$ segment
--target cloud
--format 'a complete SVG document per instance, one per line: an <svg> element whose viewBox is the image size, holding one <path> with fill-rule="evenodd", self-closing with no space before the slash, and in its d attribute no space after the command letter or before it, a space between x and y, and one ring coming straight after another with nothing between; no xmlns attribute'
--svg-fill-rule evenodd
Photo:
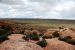
<svg viewBox="0 0 75 50"><path fill-rule="evenodd" d="M0 0L1 3L13 5L20 4L24 3L20 0Z"/></svg>
<svg viewBox="0 0 75 50"><path fill-rule="evenodd" d="M0 18L47 18L50 19L48 18L53 19L75 19L75 0L1 0L0 3Z"/></svg>

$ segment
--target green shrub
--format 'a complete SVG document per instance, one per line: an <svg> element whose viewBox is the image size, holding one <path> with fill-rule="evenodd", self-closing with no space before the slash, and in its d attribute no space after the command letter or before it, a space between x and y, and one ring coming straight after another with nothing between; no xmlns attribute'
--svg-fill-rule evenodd
<svg viewBox="0 0 75 50"><path fill-rule="evenodd" d="M39 40L40 36L36 33L35 32L31 34L26 34L24 38L27 39L35 40Z"/></svg>
<svg viewBox="0 0 75 50"><path fill-rule="evenodd" d="M4 29L0 29L0 35L6 34L7 32L8 31Z"/></svg>
<svg viewBox="0 0 75 50"><path fill-rule="evenodd" d="M43 39L43 40L36 43L42 47L46 47L47 45L47 43L45 39Z"/></svg>
<svg viewBox="0 0 75 50"><path fill-rule="evenodd" d="M5 29L5 26L1 26L1 29Z"/></svg>
<svg viewBox="0 0 75 50"><path fill-rule="evenodd" d="M30 28L31 32L33 29L34 28Z"/></svg>
<svg viewBox="0 0 75 50"><path fill-rule="evenodd" d="M75 45L75 40L72 39L72 37L68 36L64 37L59 37L59 40L66 42L70 44Z"/></svg>
<svg viewBox="0 0 75 50"><path fill-rule="evenodd" d="M4 29L0 29L0 36L3 35L10 35L11 34L10 31Z"/></svg>
<svg viewBox="0 0 75 50"><path fill-rule="evenodd" d="M11 26L7 25L8 26L1 26L3 27L0 29L4 29L9 31L10 29L11 31Z"/></svg>
<svg viewBox="0 0 75 50"><path fill-rule="evenodd" d="M8 31L10 31L12 29L11 26L9 26L9 25L4 28Z"/></svg>
<svg viewBox="0 0 75 50"><path fill-rule="evenodd" d="M30 39L35 40L39 40L39 36L40 37L37 33L34 33L29 35L30 37Z"/></svg>
<svg viewBox="0 0 75 50"><path fill-rule="evenodd" d="M64 37L59 37L59 40L64 41L66 41L72 39L72 37L68 36Z"/></svg>
<svg viewBox="0 0 75 50"><path fill-rule="evenodd" d="M59 31L55 31L52 35L54 37L59 37L60 36L58 32Z"/></svg>
<svg viewBox="0 0 75 50"><path fill-rule="evenodd" d="M63 26L61 27L58 28L60 29L64 29Z"/></svg>
<svg viewBox="0 0 75 50"><path fill-rule="evenodd" d="M27 41L29 41L29 37L25 36L22 38Z"/></svg>
<svg viewBox="0 0 75 50"><path fill-rule="evenodd" d="M8 36L9 35L1 35L0 38L0 42L4 42L4 41L9 39Z"/></svg>
<svg viewBox="0 0 75 50"><path fill-rule="evenodd" d="M72 39L72 37L70 36L66 36L65 39Z"/></svg>
<svg viewBox="0 0 75 50"><path fill-rule="evenodd" d="M0 35L4 35L5 34L10 35L11 33L11 28L8 24L8 26L2 26L2 28L0 30Z"/></svg>
<svg viewBox="0 0 75 50"><path fill-rule="evenodd" d="M52 36L43 36L44 39L48 39L52 38Z"/></svg>
<svg viewBox="0 0 75 50"><path fill-rule="evenodd" d="M43 36L45 35L41 33L40 35L39 33L39 36Z"/></svg>
<svg viewBox="0 0 75 50"><path fill-rule="evenodd" d="M75 45L75 40L71 39L67 39L66 42L70 44Z"/></svg>
<svg viewBox="0 0 75 50"><path fill-rule="evenodd" d="M57 39L63 41L64 41L64 37L61 37L61 36Z"/></svg>

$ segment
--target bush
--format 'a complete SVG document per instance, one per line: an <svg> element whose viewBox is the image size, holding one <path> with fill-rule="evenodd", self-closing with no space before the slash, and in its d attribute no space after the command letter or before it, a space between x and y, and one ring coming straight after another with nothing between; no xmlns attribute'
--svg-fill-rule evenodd
<svg viewBox="0 0 75 50"><path fill-rule="evenodd" d="M43 36L44 39L48 39L52 38L52 36Z"/></svg>
<svg viewBox="0 0 75 50"><path fill-rule="evenodd" d="M36 43L42 47L46 47L47 45L47 43L45 39L43 39L43 40Z"/></svg>
<svg viewBox="0 0 75 50"><path fill-rule="evenodd" d="M63 26L61 27L58 28L60 29L64 29Z"/></svg>
<svg viewBox="0 0 75 50"><path fill-rule="evenodd" d="M11 34L10 31L8 31L4 29L0 29L0 36L3 35L10 35Z"/></svg>
<svg viewBox="0 0 75 50"><path fill-rule="evenodd" d="M45 34L40 33L42 34L39 34L39 36L43 36Z"/></svg>
<svg viewBox="0 0 75 50"><path fill-rule="evenodd" d="M35 32L31 34L25 34L27 35L24 37L22 38L26 39L37 40L39 40L40 36L36 33Z"/></svg>
<svg viewBox="0 0 75 50"><path fill-rule="evenodd" d="M34 33L29 35L30 39L35 40L39 40L39 36L40 37L37 33Z"/></svg>
<svg viewBox="0 0 75 50"><path fill-rule="evenodd" d="M2 28L0 30L0 35L6 35L4 34L9 35L11 34L11 28L8 24L8 26L2 26Z"/></svg>
<svg viewBox="0 0 75 50"><path fill-rule="evenodd" d="M27 41L29 41L29 38L26 36L24 36L23 39Z"/></svg>
<svg viewBox="0 0 75 50"><path fill-rule="evenodd" d="M5 26L1 26L1 29L5 29Z"/></svg>
<svg viewBox="0 0 75 50"><path fill-rule="evenodd" d="M5 29L8 31L10 31L12 29L11 26L8 25L8 27L7 25Z"/></svg>
<svg viewBox="0 0 75 50"><path fill-rule="evenodd" d="M64 41L66 41L72 39L72 37L68 36L64 37L59 37L59 40Z"/></svg>
<svg viewBox="0 0 75 50"><path fill-rule="evenodd" d="M7 32L8 31L4 29L0 29L0 35L6 34Z"/></svg>
<svg viewBox="0 0 75 50"><path fill-rule="evenodd" d="M4 41L9 39L7 35L1 35L0 38L0 42L4 42Z"/></svg>
<svg viewBox="0 0 75 50"><path fill-rule="evenodd" d="M4 29L8 31L11 30L11 26L7 25L8 26L2 26L2 29Z"/></svg>
<svg viewBox="0 0 75 50"><path fill-rule="evenodd" d="M66 42L70 44L75 45L75 40L72 39L72 37L68 36L64 37L59 37L59 40Z"/></svg>
<svg viewBox="0 0 75 50"><path fill-rule="evenodd" d="M75 40L71 39L67 39L66 42L70 44L75 45Z"/></svg>
<svg viewBox="0 0 75 50"><path fill-rule="evenodd" d="M72 39L72 37L68 36L66 36L65 39Z"/></svg>
<svg viewBox="0 0 75 50"><path fill-rule="evenodd" d="M58 32L59 31L55 31L52 35L54 37L59 37L60 36Z"/></svg>
<svg viewBox="0 0 75 50"><path fill-rule="evenodd" d="M31 32L33 29L34 28L30 28Z"/></svg>

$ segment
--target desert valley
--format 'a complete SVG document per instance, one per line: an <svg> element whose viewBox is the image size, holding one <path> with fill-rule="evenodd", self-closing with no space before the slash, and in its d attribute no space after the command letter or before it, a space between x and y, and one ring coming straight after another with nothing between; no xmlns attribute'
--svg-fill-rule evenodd
<svg viewBox="0 0 75 50"><path fill-rule="evenodd" d="M75 20L62 20L48 19L1 19L0 22L0 50L75 50Z"/></svg>

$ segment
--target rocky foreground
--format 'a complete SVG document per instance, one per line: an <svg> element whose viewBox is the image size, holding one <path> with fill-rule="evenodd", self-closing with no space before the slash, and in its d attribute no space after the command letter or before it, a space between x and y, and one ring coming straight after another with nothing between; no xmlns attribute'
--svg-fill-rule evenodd
<svg viewBox="0 0 75 50"><path fill-rule="evenodd" d="M11 39L7 40L1 44L0 45L0 50L42 50L44 49L39 46L33 43L23 40L22 37L24 35L18 34L13 34L15 35L11 35L9 38Z"/></svg>
<svg viewBox="0 0 75 50"><path fill-rule="evenodd" d="M59 41L58 38L47 39L45 40L49 43L48 44L44 49L36 44L34 42L36 41L32 42L30 41L26 41L21 38L25 35L19 34L11 34L13 35L9 36L9 40L7 40L0 44L0 50L75 50L75 46L62 41Z"/></svg>
<svg viewBox="0 0 75 50"><path fill-rule="evenodd" d="M75 46L67 43L63 41L59 41L58 38L54 38L52 39L47 39L45 40L49 43L48 44L45 49L46 50L75 50Z"/></svg>

